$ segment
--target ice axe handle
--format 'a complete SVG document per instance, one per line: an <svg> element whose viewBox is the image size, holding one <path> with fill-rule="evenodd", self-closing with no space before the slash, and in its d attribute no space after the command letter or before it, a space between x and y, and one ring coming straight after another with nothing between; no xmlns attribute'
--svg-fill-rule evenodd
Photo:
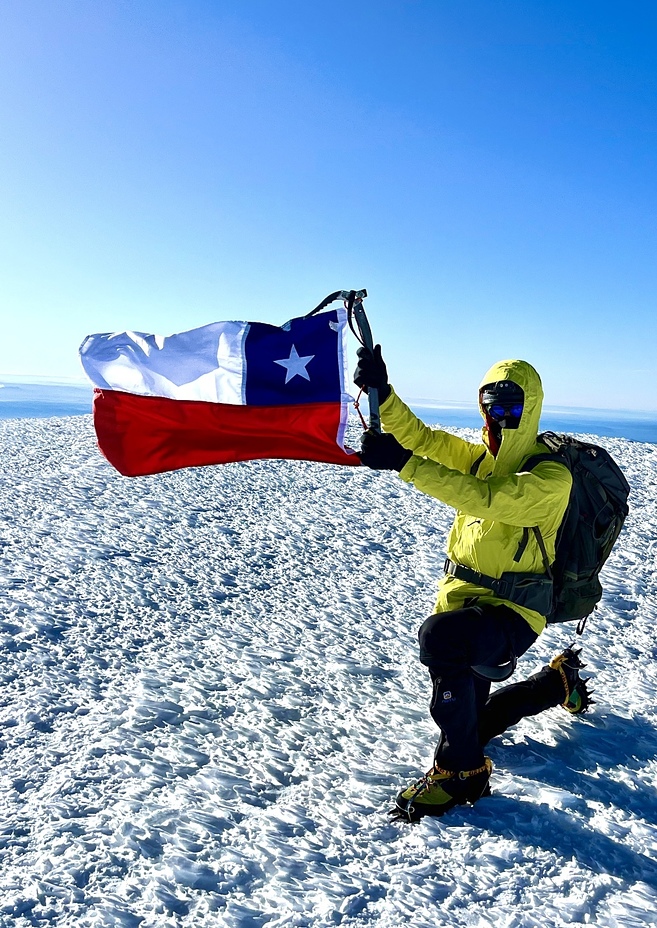
<svg viewBox="0 0 657 928"><path fill-rule="evenodd" d="M374 346L371 330L369 324L362 302L359 301L354 305L353 312L364 347L373 352ZM377 432L381 431L378 388L370 387L368 391L368 401L370 413L370 429Z"/></svg>

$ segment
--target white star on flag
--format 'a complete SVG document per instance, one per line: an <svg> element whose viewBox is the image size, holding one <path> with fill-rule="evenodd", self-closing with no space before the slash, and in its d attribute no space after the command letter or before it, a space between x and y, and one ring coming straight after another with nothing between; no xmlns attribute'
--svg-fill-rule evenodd
<svg viewBox="0 0 657 928"><path fill-rule="evenodd" d="M300 357L294 345L292 345L289 359L274 360L274 363L286 368L286 374L285 385L297 375L309 381L310 377L306 369L307 364L316 356L308 356Z"/></svg>

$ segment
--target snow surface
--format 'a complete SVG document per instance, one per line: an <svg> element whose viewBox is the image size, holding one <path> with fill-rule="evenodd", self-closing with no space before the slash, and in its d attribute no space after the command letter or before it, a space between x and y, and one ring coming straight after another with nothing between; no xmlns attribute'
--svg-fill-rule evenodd
<svg viewBox="0 0 657 928"><path fill-rule="evenodd" d="M98 454L89 417L2 421L0 556L2 663L0 926L240 926L418 926L641 926L657 924L657 668L656 664L657 446L616 439L602 441L623 465L634 492L628 526L605 572L606 595L585 636L585 651L599 700L591 715L575 719L559 708L524 722L491 744L494 796L411 827L387 819L395 792L429 766L437 731L428 713L429 678L417 660L416 629L432 608L451 512L390 474L296 462L252 462L131 480L119 476ZM572 627L551 628L521 662L520 674L530 674L571 640Z"/></svg>

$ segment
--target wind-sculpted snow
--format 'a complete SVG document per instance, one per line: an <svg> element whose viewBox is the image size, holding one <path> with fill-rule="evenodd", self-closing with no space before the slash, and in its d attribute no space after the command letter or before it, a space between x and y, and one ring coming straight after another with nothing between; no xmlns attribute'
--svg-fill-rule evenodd
<svg viewBox="0 0 657 928"><path fill-rule="evenodd" d="M657 625L657 446L604 439L633 484L632 516L604 574L606 594L583 639L598 701L591 715L575 719L559 708L524 722L489 746L495 767L492 798L412 827L390 822L386 814L398 789L429 766L437 731L428 714L429 680L416 658L416 628L431 610L451 515L449 509L402 484L396 475L295 462L252 462L130 480L117 475L97 453L89 417L2 422L0 541L2 749L0 926L152 927L370 926L379 928L461 926L640 926L657 924L657 676L655 640ZM571 640L572 626L550 629L521 662L519 674L530 674Z"/></svg>

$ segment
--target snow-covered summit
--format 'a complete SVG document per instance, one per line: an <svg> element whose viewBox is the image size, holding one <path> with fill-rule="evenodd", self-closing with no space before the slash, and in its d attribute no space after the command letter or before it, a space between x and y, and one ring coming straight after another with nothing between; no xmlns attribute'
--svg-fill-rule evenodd
<svg viewBox="0 0 657 928"><path fill-rule="evenodd" d="M657 623L657 446L616 439L601 440L623 467L633 489L630 520L604 573L605 597L583 640L598 702L592 715L574 719L558 708L524 723L491 744L494 796L413 827L388 822L386 813L397 790L429 765L437 732L428 714L429 678L417 660L416 628L431 610L452 512L389 474L298 462L251 462L130 480L119 476L97 453L90 417L1 422L0 582L2 662L0 926L194 926L374 926L378 928L462 926L640 926L657 924L657 672L655 642ZM519 675L531 673L572 639L573 627L550 628L520 663Z"/></svg>

